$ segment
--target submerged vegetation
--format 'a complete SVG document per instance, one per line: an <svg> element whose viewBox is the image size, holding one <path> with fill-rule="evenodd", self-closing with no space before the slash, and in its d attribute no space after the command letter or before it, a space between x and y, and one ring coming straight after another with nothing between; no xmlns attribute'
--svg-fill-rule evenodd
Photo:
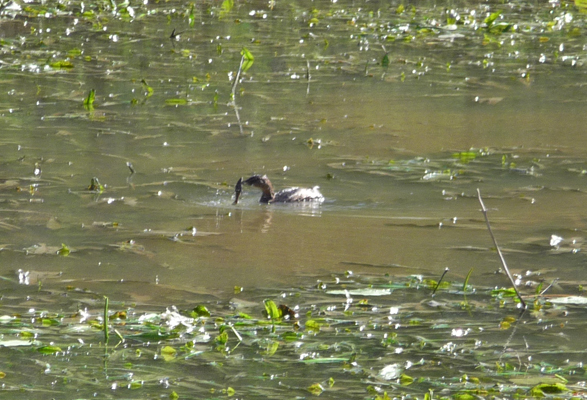
<svg viewBox="0 0 587 400"><path fill-rule="evenodd" d="M230 91L223 85L227 71L231 80L235 79L235 58L240 53L245 59L241 72L247 72L255 59L254 79L273 80L310 78L305 60L310 61L315 80L324 74L337 73L370 76L393 82L403 82L430 77L435 86L462 84L477 86L485 83L467 74L468 69L486 70L486 78L516 80L528 84L542 74L552 74L559 66L582 67L586 12L581 2L550 2L546 4L530 4L522 2L455 2L445 5L428 2L406 2L351 4L344 2L271 2L260 4L228 1L218 2L167 2L67 1L55 3L50 2L4 3L0 13L5 30L1 40L2 71L9 73L75 75L81 85L90 85L89 78L97 75L102 82L96 86L96 96L105 99L110 74L123 74L126 67L132 71L116 96L134 104L142 101L127 91L132 81L182 79L184 86L183 97L159 98L162 82L144 92L145 99L155 95L152 101L194 101L192 90L199 89L210 94L203 100L211 103L218 92L227 104ZM170 62L184 62L184 67L176 70L150 68L163 56ZM293 36L279 37L270 33L274 24L293 29ZM289 68L276 72L274 57L284 57ZM207 33L209 25L220 25L224 34L215 36ZM135 42L146 46L138 56L125 58L124 53L136 54ZM83 103L86 108L92 107L94 89ZM479 97L477 102L494 102L500 99ZM42 97L48 94L46 84L39 87ZM114 53L104 55L103 46Z"/></svg>
<svg viewBox="0 0 587 400"><path fill-rule="evenodd" d="M27 291L28 300L45 306L31 308L16 298L4 298L4 310L12 310L0 318L3 352L27 360L21 365L2 364L3 391L41 399L48 385L63 397L81 391L106 393L133 398L156 397L197 398L250 397L279 398L312 394L338 399L344 391L346 398L414 398L539 397L553 394L560 398L584 397L585 393L582 353L567 344L581 340L583 296L550 296L537 290L535 294L525 294L531 308L523 314L517 309L511 292L453 281L447 282L432 296L436 282L423 277L359 276L349 271L345 276L323 277L316 285L289 289L281 293L239 291L231 300L209 297L192 304L185 302L183 310L170 305L163 311L118 301L107 303L103 315L100 305L104 300L98 293L74 287L65 290L54 287ZM63 295L79 304L76 310L54 310ZM567 293L578 293L577 284L561 283ZM20 374L26 374L32 381L19 383ZM525 286L538 284L530 279L524 279ZM551 340L544 340L541 331L546 331Z"/></svg>

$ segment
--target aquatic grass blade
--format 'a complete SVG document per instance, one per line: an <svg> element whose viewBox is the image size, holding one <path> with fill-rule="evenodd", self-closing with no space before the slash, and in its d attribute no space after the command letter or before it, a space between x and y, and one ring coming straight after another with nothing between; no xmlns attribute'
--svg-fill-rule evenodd
<svg viewBox="0 0 587 400"><path fill-rule="evenodd" d="M109 339L108 320L109 322L108 316L109 302L109 298L106 296L104 296L104 301L105 299L104 306L103 324L104 338L106 344L107 344Z"/></svg>
<svg viewBox="0 0 587 400"><path fill-rule="evenodd" d="M463 292L466 292L466 289L468 285L470 277L471 277L473 270L473 268L472 267L469 271L463 284Z"/></svg>
<svg viewBox="0 0 587 400"><path fill-rule="evenodd" d="M84 100L83 104L86 109L86 110L91 111L93 110L93 106L95 99L95 89L91 89L87 96Z"/></svg>

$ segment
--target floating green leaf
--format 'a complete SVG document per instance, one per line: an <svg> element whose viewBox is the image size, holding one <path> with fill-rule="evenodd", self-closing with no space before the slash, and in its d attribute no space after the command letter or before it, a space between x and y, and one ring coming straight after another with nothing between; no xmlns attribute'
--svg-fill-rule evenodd
<svg viewBox="0 0 587 400"><path fill-rule="evenodd" d="M485 18L484 22L487 26L489 28L501 14L502 12L501 10L491 14L487 17Z"/></svg>
<svg viewBox="0 0 587 400"><path fill-rule="evenodd" d="M20 335L20 337L25 339L27 338L31 339L34 338L34 334L32 332L28 331L21 331L19 335Z"/></svg>
<svg viewBox="0 0 587 400"><path fill-rule="evenodd" d="M228 341L228 335L227 331L223 330L217 337L216 335L215 341L219 344L223 345L227 343Z"/></svg>
<svg viewBox="0 0 587 400"><path fill-rule="evenodd" d="M579 12L583 14L587 14L587 0L575 0L575 5L579 11Z"/></svg>
<svg viewBox="0 0 587 400"><path fill-rule="evenodd" d="M198 305L192 310L191 315L193 318L202 317L210 317L211 315L209 311L206 307L202 305Z"/></svg>
<svg viewBox="0 0 587 400"><path fill-rule="evenodd" d="M166 104L171 105L184 105L188 104L188 100L186 99L173 98L171 99L166 99L165 102Z"/></svg>
<svg viewBox="0 0 587 400"><path fill-rule="evenodd" d="M452 154L452 158L458 159L464 164L466 164L476 159L478 153L470 151L472 152L460 152L454 153Z"/></svg>
<svg viewBox="0 0 587 400"><path fill-rule="evenodd" d="M74 68L74 66L72 62L67 60L63 61L61 61L53 62L49 64L51 68L58 69L69 69Z"/></svg>
<svg viewBox="0 0 587 400"><path fill-rule="evenodd" d="M168 362L173 360L176 358L177 354L177 350L170 346L166 346L161 349L161 354L164 360Z"/></svg>
<svg viewBox="0 0 587 400"><path fill-rule="evenodd" d="M316 396L320 395L324 390L324 389L321 384L317 383L315 383L307 388L308 391L312 394Z"/></svg>
<svg viewBox="0 0 587 400"><path fill-rule="evenodd" d="M267 299L265 300L264 301L265 309L268 317L273 320L278 319L282 317L282 313L281 312L277 306L272 300Z"/></svg>
<svg viewBox="0 0 587 400"><path fill-rule="evenodd" d="M93 110L93 106L95 99L95 90L93 89L91 89L88 95L85 99L83 103L84 107L89 111Z"/></svg>
<svg viewBox="0 0 587 400"><path fill-rule="evenodd" d="M310 319L305 322L306 329L315 331L319 331L322 327L328 327L329 325L327 322L322 319Z"/></svg>
<svg viewBox="0 0 587 400"><path fill-rule="evenodd" d="M388 395L386 391L385 393L384 391L383 396L379 395L378 394L375 398L375 400L391 400L391 399Z"/></svg>
<svg viewBox="0 0 587 400"><path fill-rule="evenodd" d="M42 318L41 320L41 324L44 326L58 326L60 321L54 318Z"/></svg>
<svg viewBox="0 0 587 400"><path fill-rule="evenodd" d="M514 288L499 288L501 289L496 289L491 291L492 296L500 298L505 297L517 297L517 294Z"/></svg>
<svg viewBox="0 0 587 400"><path fill-rule="evenodd" d="M253 64L254 60L254 58L251 52L245 47L243 47L241 51L241 55L243 56L244 60L243 64L242 65L242 71L245 72L249 69L250 69Z"/></svg>
<svg viewBox="0 0 587 400"><path fill-rule="evenodd" d="M302 335L301 333L290 331L282 333L281 336L281 338L286 341L294 341L299 340Z"/></svg>
<svg viewBox="0 0 587 400"><path fill-rule="evenodd" d="M221 10L219 14L219 17L222 18L226 16L232 10L234 6L234 0L224 0L221 5Z"/></svg>
<svg viewBox="0 0 587 400"><path fill-rule="evenodd" d="M129 388L134 390L139 389L143 387L143 382L141 381L132 381L129 386Z"/></svg>
<svg viewBox="0 0 587 400"><path fill-rule="evenodd" d="M70 250L68 246L62 243L62 247L59 249L58 254L62 256L68 256L70 254Z"/></svg>
<svg viewBox="0 0 587 400"><path fill-rule="evenodd" d="M60 352L63 350L60 348L61 347L49 345L51 346L44 346L37 349L38 352L45 354L53 354L59 352Z"/></svg>
<svg viewBox="0 0 587 400"><path fill-rule="evenodd" d="M278 349L279 347L279 342L277 341L271 341L268 345L266 351L263 353L268 356L273 356Z"/></svg>
<svg viewBox="0 0 587 400"><path fill-rule="evenodd" d="M142 79L141 82L143 86L143 88L147 91L146 98L150 98L153 94L154 93L154 89L150 86L147 83L145 79Z"/></svg>
<svg viewBox="0 0 587 400"><path fill-rule="evenodd" d="M509 31L514 27L510 24L505 22L499 22L501 23L493 24L489 29L490 33L497 35L507 31Z"/></svg>
<svg viewBox="0 0 587 400"><path fill-rule="evenodd" d="M74 48L68 51L68 56L70 57L74 57L79 56L83 53L82 52L79 48Z"/></svg>
<svg viewBox="0 0 587 400"><path fill-rule="evenodd" d="M538 397L543 397L546 395L554 395L563 393L569 390L564 384L560 383L543 383L545 384L540 384L533 387L530 391L531 396Z"/></svg>
<svg viewBox="0 0 587 400"><path fill-rule="evenodd" d="M458 393L457 393L452 397L456 400L475 400L476 398L475 396L469 393L465 392L460 392Z"/></svg>

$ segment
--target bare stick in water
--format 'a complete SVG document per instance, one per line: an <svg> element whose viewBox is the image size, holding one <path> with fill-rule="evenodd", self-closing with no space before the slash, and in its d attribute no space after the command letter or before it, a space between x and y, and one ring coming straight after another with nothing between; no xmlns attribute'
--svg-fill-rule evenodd
<svg viewBox="0 0 587 400"><path fill-rule="evenodd" d="M243 64L245 60L245 56L242 56L241 59L238 71L233 85L231 95L232 93L232 105L234 108L241 135L244 134L244 133L238 110L238 108L236 102L236 90L238 82L239 81L242 70Z"/></svg>
<svg viewBox="0 0 587 400"><path fill-rule="evenodd" d="M238 82L240 78L240 75L242 71L242 67L246 57L242 56L241 59L238 71L232 88L232 91L233 101L236 96L236 89Z"/></svg>
<svg viewBox="0 0 587 400"><path fill-rule="evenodd" d="M484 216L488 230L498 254L503 267L523 307L525 309L527 308L526 304L522 297L517 288L514 280L508 268L504 257L492 231L488 218L487 214L487 210L484 204L481 195L480 191L477 187L478 199L482 208L482 212Z"/></svg>
<svg viewBox="0 0 587 400"><path fill-rule="evenodd" d="M540 292L541 297L543 295L552 287L558 282L558 278L555 278L550 284L550 285Z"/></svg>

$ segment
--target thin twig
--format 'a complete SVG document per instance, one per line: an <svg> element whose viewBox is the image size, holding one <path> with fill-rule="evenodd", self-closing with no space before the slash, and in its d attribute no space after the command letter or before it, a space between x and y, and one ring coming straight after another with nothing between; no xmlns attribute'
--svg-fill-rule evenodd
<svg viewBox="0 0 587 400"><path fill-rule="evenodd" d="M515 336L519 325L526 310L525 307L521 312L519 317L512 326L511 332L504 344L502 353L500 354L499 361L501 362L503 356L508 352L508 357L512 357L511 351L510 344ZM525 344L527 350L529 346L525 338L523 337ZM516 357L520 360L519 353L518 355L516 351Z"/></svg>
<svg viewBox="0 0 587 400"><path fill-rule="evenodd" d="M236 104L236 91L237 85L239 81L242 68L242 67L245 60L244 54L241 58L241 59L238 71L232 88L232 104L234 108L241 135L244 134L244 133L238 110L238 108Z"/></svg>
<svg viewBox="0 0 587 400"><path fill-rule="evenodd" d="M242 342L242 337L236 330L233 325L230 325L230 327L233 332L236 336L239 342Z"/></svg>
<svg viewBox="0 0 587 400"><path fill-rule="evenodd" d="M558 282L558 278L556 278L543 290L540 293L541 296L545 294L552 286Z"/></svg>
<svg viewBox="0 0 587 400"><path fill-rule="evenodd" d="M479 188L477 187L478 199L482 208L482 212L484 216L488 230L498 254L503 267L524 309L527 308L526 304L522 297L517 288L514 280L507 266L505 259L499 246L492 231L489 220L487 214L487 210L483 202Z"/></svg>
<svg viewBox="0 0 587 400"><path fill-rule="evenodd" d="M243 64L245 60L245 57L243 56L242 55L241 59L238 71L237 70L237 75L234 82L232 89L232 91L233 101L236 96L236 88L240 78L240 76L242 69Z"/></svg>
<svg viewBox="0 0 587 400"><path fill-rule="evenodd" d="M241 122L240 117L238 110L238 108L235 102L233 100L233 104L236 116L240 131L240 134L243 135L244 133L243 127Z"/></svg>

